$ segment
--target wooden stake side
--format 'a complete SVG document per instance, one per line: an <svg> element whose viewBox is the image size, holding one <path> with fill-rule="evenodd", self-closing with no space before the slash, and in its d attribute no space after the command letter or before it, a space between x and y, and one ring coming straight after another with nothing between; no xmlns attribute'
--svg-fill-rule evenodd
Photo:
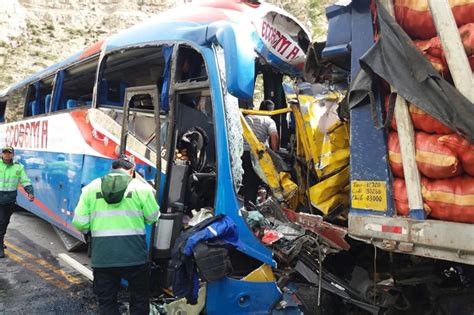
<svg viewBox="0 0 474 315"><path fill-rule="evenodd" d="M394 113L395 115L400 147L400 152L402 160L406 187L407 194L410 211L410 217L418 219L425 219L426 216L423 210L423 201L422 197L420 177L416 162L416 154L414 128L409 112L407 102L401 96L397 96ZM386 9L391 16L395 18L393 4L392 0L380 0L380 4ZM394 88L391 85L391 91L396 92Z"/></svg>
<svg viewBox="0 0 474 315"><path fill-rule="evenodd" d="M464 49L458 29L450 6L448 0L429 0L429 6L437 31L439 37L441 41L450 72L456 87L467 99L474 103L474 80L470 65Z"/></svg>

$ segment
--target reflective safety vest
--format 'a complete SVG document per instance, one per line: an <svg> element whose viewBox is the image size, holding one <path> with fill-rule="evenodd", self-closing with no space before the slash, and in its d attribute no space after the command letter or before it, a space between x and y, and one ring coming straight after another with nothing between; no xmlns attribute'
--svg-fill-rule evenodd
<svg viewBox="0 0 474 315"><path fill-rule="evenodd" d="M0 204L12 203L16 201L18 185L20 184L24 187L26 192L33 195L33 189L31 180L27 176L23 165L17 162L14 162L10 164L5 163L2 158L0 161Z"/></svg>
<svg viewBox="0 0 474 315"><path fill-rule="evenodd" d="M160 212L151 187L137 179L131 179L124 193L121 201L111 204L107 203L101 188L102 179L98 178L85 187L84 187L72 221L73 225L82 232L86 234L90 231L92 238L91 266L95 268L110 267L119 267L140 265L147 262L147 253L145 237L145 224L152 224L158 220ZM125 172L119 170L114 170L107 176L130 176Z"/></svg>

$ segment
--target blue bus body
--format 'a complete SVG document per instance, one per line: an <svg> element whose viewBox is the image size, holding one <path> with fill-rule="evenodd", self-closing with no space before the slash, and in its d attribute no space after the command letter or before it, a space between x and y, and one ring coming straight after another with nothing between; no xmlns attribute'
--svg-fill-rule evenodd
<svg viewBox="0 0 474 315"><path fill-rule="evenodd" d="M0 92L0 105L6 103L7 112L16 110L13 106L17 94L23 98L25 118L16 121L7 113L3 114L5 122L0 129L5 136L0 139L0 145L14 145L17 159L22 163L33 182L36 198L32 204L27 201L23 192L19 194L17 204L84 242L84 236L71 225L81 188L94 179L103 176L109 171L112 159L117 156L120 139L114 134L93 121L93 111L118 113L123 103L123 95L110 102L104 101L101 94L106 81L103 77L115 75L107 72L109 60L120 59L122 54L131 51L139 56L140 49L157 49L157 55L165 61L159 66L171 71L172 57L183 45L201 55L207 72L206 87L210 90L215 136L215 152L217 183L215 194L214 213L227 215L233 219L239 230L239 251L265 264L276 266L271 251L255 238L239 211L240 205L236 192L236 175L231 161L241 157L231 157L227 110L231 107L238 110L237 98L252 98L255 78L255 64L257 57L263 58L270 66L284 74L293 76L301 74L305 53L296 40L283 33L284 29L270 23L270 17L280 16L289 21L309 38L304 28L289 15L278 8L265 4L254 4L237 1L206 1L171 10L149 21L113 36ZM250 282L226 278L207 284L206 310L208 314L267 313L280 298L281 293L275 282ZM68 79L86 68L85 73L94 77L93 91L72 96ZM155 178L155 161L127 147L128 153L134 155L138 164L137 170L147 181ZM174 90L172 75L167 78L163 70L163 84L159 88L168 88L169 96L160 99L162 112L173 108ZM166 171L162 167L161 188L166 184ZM108 89L105 99L113 93ZM199 82L190 89L200 87ZM215 54L220 48L223 52ZM231 106L228 99L235 103Z"/></svg>

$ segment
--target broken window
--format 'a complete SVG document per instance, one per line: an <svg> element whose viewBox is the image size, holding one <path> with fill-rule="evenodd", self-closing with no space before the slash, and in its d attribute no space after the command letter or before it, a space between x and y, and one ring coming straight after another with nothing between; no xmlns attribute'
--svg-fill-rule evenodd
<svg viewBox="0 0 474 315"><path fill-rule="evenodd" d="M194 49L182 46L180 49L179 54L177 65L177 69L176 82L197 81L206 81L208 77L206 71L205 64L201 55Z"/></svg>
<svg viewBox="0 0 474 315"><path fill-rule="evenodd" d="M238 191L242 182L243 174L242 162L241 157L243 153L243 129L240 120L239 99L228 93L227 89L223 88L222 92L224 96L224 103L226 119L226 126L228 139L228 143L231 162L232 177L234 185L235 191ZM220 46L216 46L215 49L219 71L220 79L223 87L227 86L226 85L224 52Z"/></svg>
<svg viewBox="0 0 474 315"><path fill-rule="evenodd" d="M162 47L147 47L143 48L135 48L113 53L107 57L105 67L98 83L98 106L123 106L125 94L125 89L129 87L156 85L161 89L161 84L164 65L163 51Z"/></svg>
<svg viewBox="0 0 474 315"><path fill-rule="evenodd" d="M98 59L96 57L92 60L72 67L64 71L64 79L58 109L71 109L82 106L90 106L92 102L93 91L96 74Z"/></svg>

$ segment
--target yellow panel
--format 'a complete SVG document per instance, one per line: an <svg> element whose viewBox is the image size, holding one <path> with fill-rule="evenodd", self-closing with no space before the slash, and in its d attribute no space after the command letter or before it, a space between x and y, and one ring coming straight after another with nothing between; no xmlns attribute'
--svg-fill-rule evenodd
<svg viewBox="0 0 474 315"><path fill-rule="evenodd" d="M242 279L243 281L254 282L272 282L276 281L272 270L270 266L266 264L263 264L263 265L253 271Z"/></svg>

